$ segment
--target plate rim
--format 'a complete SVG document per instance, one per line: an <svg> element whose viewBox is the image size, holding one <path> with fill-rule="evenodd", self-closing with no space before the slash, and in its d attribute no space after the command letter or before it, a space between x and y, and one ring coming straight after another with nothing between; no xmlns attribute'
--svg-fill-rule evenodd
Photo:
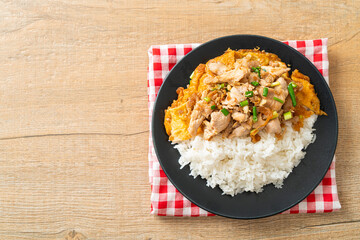
<svg viewBox="0 0 360 240"><path fill-rule="evenodd" d="M328 83L326 82L324 77L313 63L296 49L278 40L264 36L259 35L245 34L235 34L233 35L229 35L216 38L201 44L193 49L176 63L173 67L167 74L164 79L160 87L154 102L152 113L151 124L151 130L152 140L157 159L161 167L165 174L168 179L179 192L188 200L200 208L208 212L216 215L233 219L239 219L243 220L256 219L268 217L276 215L285 211L293 207L301 202L311 194L321 182L328 171L333 161L335 154L337 146L338 140L338 115L335 100L332 93ZM282 209L269 214L258 214L257 216L247 217L242 217L231 215L223 214L213 210L209 209L201 204L194 201L185 193L181 190L179 188L172 178L170 178L167 171L160 160L156 142L155 139L155 133L154 129L155 121L155 112L158 101L158 96L161 92L164 86L165 81L167 81L170 74L173 70L179 64L187 57L191 57L190 53L191 54L196 53L196 50L214 42L223 40L229 38L233 38L236 37L253 37L272 41L276 43L284 46L294 53L308 62L322 81L325 83L325 88L329 93L330 99L330 103L334 109L335 127L335 139L334 148L330 155L332 156L332 160L328 162L326 169L321 175L322 176L320 179L310 191L306 193L304 197L299 200L295 201L294 203L287 207L282 208Z"/></svg>

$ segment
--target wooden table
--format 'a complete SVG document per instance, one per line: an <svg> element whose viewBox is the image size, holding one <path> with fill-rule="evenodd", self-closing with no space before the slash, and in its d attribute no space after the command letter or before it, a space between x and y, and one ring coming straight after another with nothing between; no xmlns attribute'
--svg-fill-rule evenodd
<svg viewBox="0 0 360 240"><path fill-rule="evenodd" d="M2 0L0 4L0 79L1 83L0 94L0 239L233 239L288 239L292 237L296 239L358 239L360 232L360 202L359 198L360 150L360 82L359 78L360 68L360 1L305 1L301 4L291 0L277 1L157 1L67 0L48 1L34 0ZM150 215L150 187L148 181L148 162L147 158L149 126L148 120L146 71L148 62L147 49L153 44L204 42L220 36L243 33L265 35L279 40L329 38L330 82L337 105L339 117L339 138L336 168L338 188L342 208L339 212L322 214L279 215L263 219L247 221L232 220L220 217L195 218L158 217Z"/></svg>

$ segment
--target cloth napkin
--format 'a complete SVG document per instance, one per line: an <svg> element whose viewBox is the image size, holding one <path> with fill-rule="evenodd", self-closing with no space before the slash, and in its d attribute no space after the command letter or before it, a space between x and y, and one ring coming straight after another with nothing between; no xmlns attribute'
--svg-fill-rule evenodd
<svg viewBox="0 0 360 240"><path fill-rule="evenodd" d="M149 178L151 186L151 214L162 216L213 216L214 214L208 212L198 207L183 196L177 190L168 179L160 166L154 150L151 132L149 138L149 152L148 156L149 162ZM184 56L200 44L174 44L172 45L155 45L150 47L148 51L149 60L148 75L148 94L149 122L151 123L152 112L155 100L160 87L165 77L175 64ZM291 214L302 213L314 213L331 212L340 209L341 207L338 197L336 181L335 180L335 156L331 165L322 181L310 195L300 203L283 213ZM311 61L312 61L317 68L324 77L327 83L329 83L329 78L328 74L329 64L327 50L327 39L305 40L296 40L284 41L284 43L296 49Z"/></svg>

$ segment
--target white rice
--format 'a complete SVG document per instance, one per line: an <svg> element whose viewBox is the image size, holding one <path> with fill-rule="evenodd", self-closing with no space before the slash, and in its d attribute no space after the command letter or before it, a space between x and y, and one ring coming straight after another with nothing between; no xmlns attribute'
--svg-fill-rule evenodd
<svg viewBox="0 0 360 240"><path fill-rule="evenodd" d="M182 142L174 146L179 150L181 155L179 162L182 168L189 163L191 171L190 175L195 177L199 176L207 180L207 185L213 188L218 185L222 190L224 194L228 194L232 196L245 191L258 193L262 191L264 186L271 183L277 188L281 188L284 180L300 162L305 156L305 150L309 144L315 141L315 135L313 125L317 118L315 114L304 120L304 127L298 132L294 130L288 123L282 140L277 141L274 135L260 132L261 140L254 145L249 138L235 138L233 139L223 138L219 136L209 141L204 140L202 136L197 136L193 139Z"/></svg>

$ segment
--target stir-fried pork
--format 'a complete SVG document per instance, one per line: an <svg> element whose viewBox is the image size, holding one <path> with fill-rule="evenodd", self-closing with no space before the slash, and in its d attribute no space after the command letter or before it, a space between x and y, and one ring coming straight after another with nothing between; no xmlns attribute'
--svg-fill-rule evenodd
<svg viewBox="0 0 360 240"><path fill-rule="evenodd" d="M245 123L235 128L229 136L229 138L239 137L243 137L248 136L250 132L251 126Z"/></svg>
<svg viewBox="0 0 360 240"><path fill-rule="evenodd" d="M171 135L170 140L175 139L185 140L202 133L204 138L208 140L219 134L229 138L250 136L254 142L260 139L258 131L265 131L272 134L282 135L285 120L293 124L293 129L300 130L303 119L314 113L319 114L327 114L320 110L320 104L308 77L295 70L289 78L290 68L275 55L257 50L242 50L236 51L228 50L225 54L209 61L205 64L200 64L195 70L188 88L177 88L178 98L165 112L165 122L166 132Z"/></svg>
<svg viewBox="0 0 360 240"><path fill-rule="evenodd" d="M275 111L279 111L282 107L288 94L287 85L286 80L285 82L284 78L280 77L277 81L281 84L279 85L274 88L268 88L268 92L267 96L262 99L259 106L263 106L271 109ZM260 87L260 92L264 91L264 87ZM277 98L278 100L275 99Z"/></svg>
<svg viewBox="0 0 360 240"><path fill-rule="evenodd" d="M265 75L270 74L274 76L279 77L285 73L286 73L291 70L289 69L291 68L276 67L266 66L262 66L262 69L264 73L262 74Z"/></svg>
<svg viewBox="0 0 360 240"><path fill-rule="evenodd" d="M211 120L209 124L207 121L205 126L204 133L204 137L207 141L208 140L212 137L218 134L226 128L230 122L231 119L230 115L225 116L222 112L213 112L211 115Z"/></svg>
<svg viewBox="0 0 360 240"><path fill-rule="evenodd" d="M208 117L212 111L209 105L203 100L202 100L198 102L197 102L191 114L190 122L188 130L191 136L196 136L197 131L200 126L204 120L204 119Z"/></svg>
<svg viewBox="0 0 360 240"><path fill-rule="evenodd" d="M230 70L224 73L223 74L213 78L209 78L207 79L207 83L232 83L238 82L247 76L250 72L248 69L244 68L235 68L237 69Z"/></svg>
<svg viewBox="0 0 360 240"><path fill-rule="evenodd" d="M224 73L227 69L226 65L223 64L219 62L210 62L208 65L210 71L216 74L216 75L220 75Z"/></svg>
<svg viewBox="0 0 360 240"><path fill-rule="evenodd" d="M278 118L276 118L274 119L269 121L265 128L266 132L271 133L275 133L277 134L281 133L282 129L281 131L281 126L280 122Z"/></svg>
<svg viewBox="0 0 360 240"><path fill-rule="evenodd" d="M244 113L239 112L235 112L231 115L233 119L240 123L244 122L248 120L248 115Z"/></svg>

